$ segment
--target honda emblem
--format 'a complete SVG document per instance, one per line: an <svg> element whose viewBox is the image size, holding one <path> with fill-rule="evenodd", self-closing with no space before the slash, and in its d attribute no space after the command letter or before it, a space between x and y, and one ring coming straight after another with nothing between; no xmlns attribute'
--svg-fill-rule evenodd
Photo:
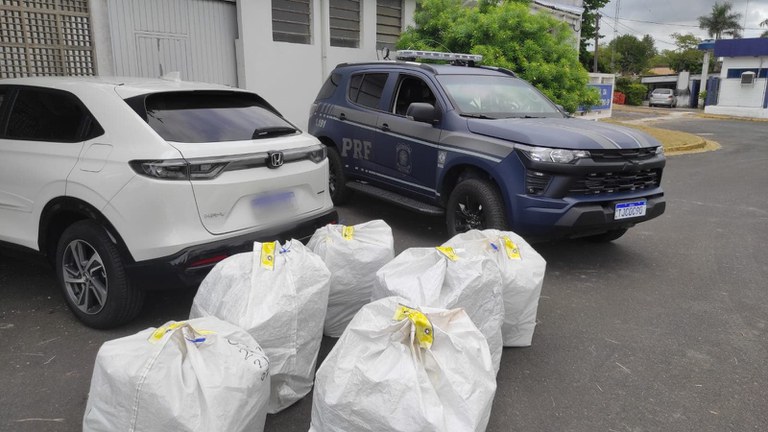
<svg viewBox="0 0 768 432"><path fill-rule="evenodd" d="M283 165L284 161L284 156L283 152L278 151L276 152L268 152L268 157L267 164L269 168L277 168Z"/></svg>

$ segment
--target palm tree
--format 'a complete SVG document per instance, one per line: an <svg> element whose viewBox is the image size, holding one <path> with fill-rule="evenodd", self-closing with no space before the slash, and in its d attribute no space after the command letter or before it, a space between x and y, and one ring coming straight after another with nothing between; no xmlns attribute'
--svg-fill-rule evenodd
<svg viewBox="0 0 768 432"><path fill-rule="evenodd" d="M706 29L710 37L715 37L715 39L721 39L724 34L736 38L740 38L743 27L738 23L741 19L741 14L731 12L733 5L727 1L721 4L717 2L713 6L711 14L707 16L702 16L698 17L700 29Z"/></svg>
<svg viewBox="0 0 768 432"><path fill-rule="evenodd" d="M767 19L758 24L762 27L768 27L768 19ZM760 37L763 38L768 38L768 30L767 30L763 32Z"/></svg>

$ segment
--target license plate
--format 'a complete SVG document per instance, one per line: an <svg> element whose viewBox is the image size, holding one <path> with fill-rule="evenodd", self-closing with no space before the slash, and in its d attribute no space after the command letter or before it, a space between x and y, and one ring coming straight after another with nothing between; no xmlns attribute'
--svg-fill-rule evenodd
<svg viewBox="0 0 768 432"><path fill-rule="evenodd" d="M647 208L645 200L640 200L638 201L617 203L615 206L615 210L614 219L617 220L637 217L646 216L646 208Z"/></svg>
<svg viewBox="0 0 768 432"><path fill-rule="evenodd" d="M295 209L295 194L291 191L286 192L274 193L260 195L252 199L251 202L252 207L257 214L261 216L274 215L287 211L291 211Z"/></svg>

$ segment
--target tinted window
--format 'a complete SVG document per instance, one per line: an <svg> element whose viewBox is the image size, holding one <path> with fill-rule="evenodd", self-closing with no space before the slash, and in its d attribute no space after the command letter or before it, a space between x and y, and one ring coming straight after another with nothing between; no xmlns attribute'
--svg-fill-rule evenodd
<svg viewBox="0 0 768 432"><path fill-rule="evenodd" d="M30 140L76 142L80 140L82 127L88 123L90 115L79 102L76 97L66 92L43 89L21 88L17 95L8 120L6 137L11 138Z"/></svg>
<svg viewBox="0 0 768 432"><path fill-rule="evenodd" d="M657 89L652 92L655 94L673 94L673 91L670 89Z"/></svg>
<svg viewBox="0 0 768 432"><path fill-rule="evenodd" d="M337 73L332 73L329 77L325 82L320 91L316 99L327 99L331 97L334 93L341 79L341 75Z"/></svg>
<svg viewBox="0 0 768 432"><path fill-rule="evenodd" d="M375 73L373 74L363 74L353 75L350 81L349 95L350 101L372 108L378 108L384 86L389 75L385 73Z"/></svg>
<svg viewBox="0 0 768 432"><path fill-rule="evenodd" d="M421 79L410 76L405 76L400 80L394 105L394 113L401 115L405 115L408 107L411 103L418 102L428 103L434 106L436 102L435 96L426 83Z"/></svg>
<svg viewBox="0 0 768 432"><path fill-rule="evenodd" d="M281 117L257 95L248 93L234 92L199 91L195 92L179 92L159 93L147 96L145 101L146 119L149 125L164 139L168 141L194 143L245 140L271 137L296 133L297 129ZM128 100L130 106L136 105Z"/></svg>

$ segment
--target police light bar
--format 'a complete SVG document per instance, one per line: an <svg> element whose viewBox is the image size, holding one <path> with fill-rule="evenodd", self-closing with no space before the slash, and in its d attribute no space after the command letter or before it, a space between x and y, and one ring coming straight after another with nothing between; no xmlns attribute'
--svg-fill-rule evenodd
<svg viewBox="0 0 768 432"><path fill-rule="evenodd" d="M407 60L426 59L448 61L469 61L477 63L482 62L483 56L479 55L460 53L449 53L433 51L405 50L398 50L396 53L396 58L400 60Z"/></svg>

